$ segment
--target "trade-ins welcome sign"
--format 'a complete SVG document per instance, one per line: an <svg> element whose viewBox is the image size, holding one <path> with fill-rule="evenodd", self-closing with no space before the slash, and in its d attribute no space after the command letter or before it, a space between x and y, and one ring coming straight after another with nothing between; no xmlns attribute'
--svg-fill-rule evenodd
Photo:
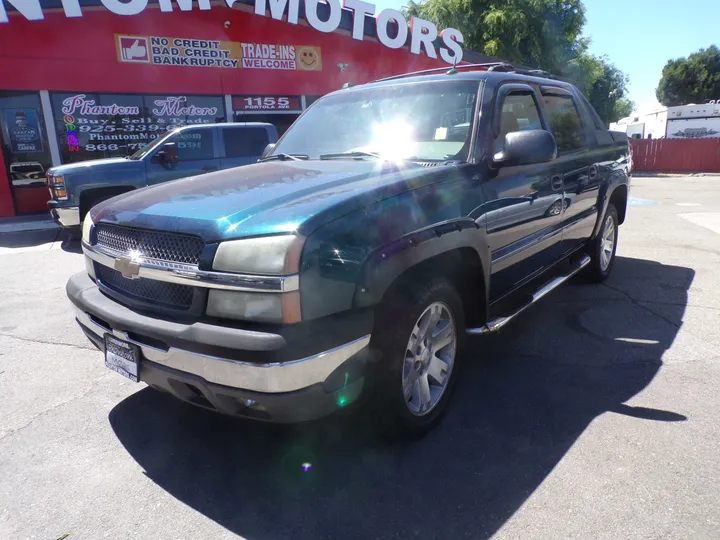
<svg viewBox="0 0 720 540"><path fill-rule="evenodd" d="M438 57L438 52L433 43L439 36L443 44L439 50L440 59L450 64L459 63L462 59L463 36L458 30L450 28L438 33L437 27L431 22L414 17L407 23L401 12L391 9L385 9L376 14L377 38L386 48L397 49L403 47L410 34L410 53L419 54L423 48L427 56L434 59ZM318 31L327 33L334 32L340 25L343 7L349 10L353 16L352 39L363 41L364 37L364 25L365 17L375 15L375 5L359 0L343 0L343 5L337 0L305 0L305 14L308 24ZM300 0L255 0L254 11L256 15L267 16L268 10L271 18L281 21L286 14L288 23L298 24ZM148 6L149 0L101 0L106 9L118 15L129 16L141 14ZM28 20L44 20L44 15L40 0L4 0ZM179 0L158 0L161 12L172 12L176 5L182 11L191 11L195 6L200 10L211 10L211 0ZM83 13L78 0L61 0L64 12L67 17L82 17ZM0 23L8 23L9 19L2 0L0 0ZM328 14L326 21L320 18L319 8L320 4L327 4ZM389 28L391 23L397 24L397 35L390 37ZM224 0L229 8L238 0ZM135 48L136 53L140 50Z"/></svg>
<svg viewBox="0 0 720 540"><path fill-rule="evenodd" d="M322 71L322 66L320 47L289 45L242 43L169 37L125 35L115 35L118 58L119 62L140 63L174 66L287 70Z"/></svg>

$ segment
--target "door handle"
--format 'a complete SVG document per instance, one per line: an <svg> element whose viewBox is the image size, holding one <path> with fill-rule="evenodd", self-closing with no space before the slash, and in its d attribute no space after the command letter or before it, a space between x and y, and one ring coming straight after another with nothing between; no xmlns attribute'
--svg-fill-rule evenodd
<svg viewBox="0 0 720 540"><path fill-rule="evenodd" d="M598 174L598 169L596 165L591 165L588 170L588 177L590 181L595 180Z"/></svg>
<svg viewBox="0 0 720 540"><path fill-rule="evenodd" d="M561 175L553 175L551 178L551 185L553 190L556 191L562 190L564 185L563 178Z"/></svg>
<svg viewBox="0 0 720 540"><path fill-rule="evenodd" d="M207 167L203 167L200 169L207 172L216 171L218 170L218 167L214 166L205 166Z"/></svg>

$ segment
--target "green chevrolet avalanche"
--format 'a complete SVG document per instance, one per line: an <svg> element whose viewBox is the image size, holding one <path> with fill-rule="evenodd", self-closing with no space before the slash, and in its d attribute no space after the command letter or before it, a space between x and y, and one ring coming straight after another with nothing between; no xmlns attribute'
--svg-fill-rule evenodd
<svg viewBox="0 0 720 540"><path fill-rule="evenodd" d="M107 368L205 409L266 421L295 422L315 419L356 404L374 408L379 422L397 432L421 434L437 423L446 410L464 363L478 360L482 346L464 347L471 336L494 332L577 272L591 282L606 279L613 268L619 228L625 219L631 169L627 136L607 130L583 95L571 85L538 72L522 72L504 64L484 64L405 75L341 90L317 100L257 163L166 183L120 195L95 206L84 221L82 239L86 271L72 277L66 289L83 332L103 352Z"/></svg>

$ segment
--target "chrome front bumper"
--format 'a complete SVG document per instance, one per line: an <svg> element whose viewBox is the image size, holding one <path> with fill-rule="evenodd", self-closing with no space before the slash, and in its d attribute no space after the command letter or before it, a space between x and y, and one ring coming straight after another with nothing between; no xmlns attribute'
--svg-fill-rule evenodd
<svg viewBox="0 0 720 540"><path fill-rule="evenodd" d="M145 359L169 368L200 377L207 382L234 388L263 393L281 393L297 391L316 384L322 384L341 366L369 345L370 335L365 336L327 351L293 361L271 364L256 364L208 355L172 347L161 349L133 339L125 332L103 326L91 318L88 313L76 307L76 317L78 322L101 339L105 333L110 333L139 347Z"/></svg>
<svg viewBox="0 0 720 540"><path fill-rule="evenodd" d="M77 207L50 207L50 214L53 220L63 228L80 227L79 208Z"/></svg>

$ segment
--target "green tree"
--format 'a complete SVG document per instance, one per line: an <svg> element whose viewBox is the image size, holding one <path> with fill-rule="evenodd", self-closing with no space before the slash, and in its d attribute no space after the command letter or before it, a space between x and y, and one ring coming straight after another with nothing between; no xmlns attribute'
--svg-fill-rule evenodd
<svg viewBox="0 0 720 540"><path fill-rule="evenodd" d="M704 103L709 100L720 99L720 50L717 46L713 45L705 49L701 49L687 57L668 61L663 69L661 77L656 93L657 98L662 105L671 106L683 105L691 103Z"/></svg>
<svg viewBox="0 0 720 540"><path fill-rule="evenodd" d="M611 118L607 123L613 122L631 115L635 108L635 103L628 99L620 98L615 104L613 116Z"/></svg>
<svg viewBox="0 0 720 540"><path fill-rule="evenodd" d="M428 0L418 4L411 0L405 10L406 17L415 16L432 21L444 28L451 27L461 31L465 41L464 46L471 50L508 61L555 72L561 68L564 63L575 55L575 50L585 20L584 7L581 0L507 0L500 2L493 0Z"/></svg>
<svg viewBox="0 0 720 540"><path fill-rule="evenodd" d="M628 76L611 63L607 56L601 57L590 55L583 49L577 57L571 60L563 71L565 77L582 88L588 100L593 106L604 123L608 124L631 114L635 105L627 97L627 85L629 81Z"/></svg>
<svg viewBox="0 0 720 540"><path fill-rule="evenodd" d="M506 0L501 3L494 0L426 0L420 4L410 0L405 12L406 17L415 16L432 21L442 28L456 28L462 32L466 48L510 62L544 70L576 83L583 91L604 122L608 123L630 114L634 105L626 99L628 77L605 58L588 55L589 40L581 36L585 20L585 11L582 0Z"/></svg>

